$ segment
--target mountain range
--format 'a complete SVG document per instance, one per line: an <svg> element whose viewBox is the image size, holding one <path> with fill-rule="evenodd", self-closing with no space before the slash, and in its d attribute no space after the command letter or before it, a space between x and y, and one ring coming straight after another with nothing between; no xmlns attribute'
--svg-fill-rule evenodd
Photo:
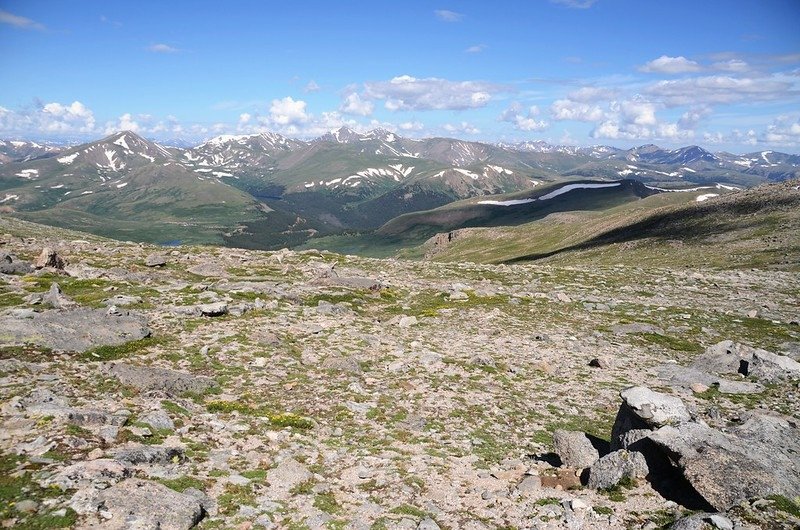
<svg viewBox="0 0 800 530"><path fill-rule="evenodd" d="M192 148L163 146L126 130L94 142L68 147L17 140L0 142L0 208L7 213L47 224L70 227L117 238L156 242L212 243L253 248L272 248L298 245L318 236L350 231L386 233L399 216L425 212L471 198L507 194L528 194L539 186L557 183L630 180L641 184L639 196L668 190L721 185L727 188L749 187L766 182L800 177L800 156L768 151L745 154L713 153L695 145L667 151L652 144L625 150L607 146L580 147L552 145L538 141L509 144L491 144L448 138L409 139L380 128L362 134L344 127L307 142L271 133L218 136Z"/></svg>

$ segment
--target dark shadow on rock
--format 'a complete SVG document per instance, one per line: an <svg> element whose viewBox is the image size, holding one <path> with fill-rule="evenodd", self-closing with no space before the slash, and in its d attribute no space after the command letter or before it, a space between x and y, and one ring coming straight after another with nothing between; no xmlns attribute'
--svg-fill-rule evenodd
<svg viewBox="0 0 800 530"><path fill-rule="evenodd" d="M611 452L609 441L595 436L588 433L584 433L589 440L592 445L598 452L601 458Z"/></svg>
<svg viewBox="0 0 800 530"><path fill-rule="evenodd" d="M545 462L554 467L561 467L563 464L560 457L555 453L549 452L551 453L545 453L532 455L533 459L537 461Z"/></svg>

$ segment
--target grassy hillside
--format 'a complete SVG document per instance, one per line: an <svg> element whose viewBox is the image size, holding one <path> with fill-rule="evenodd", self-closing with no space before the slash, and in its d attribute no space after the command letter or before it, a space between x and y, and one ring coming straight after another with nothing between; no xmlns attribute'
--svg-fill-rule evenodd
<svg viewBox="0 0 800 530"><path fill-rule="evenodd" d="M512 263L536 261L564 264L618 264L668 266L706 266L726 268L769 267L800 271L800 190L796 189L798 180L728 194L698 204L694 199L699 193L661 194L603 211L559 213L515 227L471 229L456 233L451 243L434 248L433 241L401 253L405 257L427 257L441 261L469 261L493 263Z"/></svg>

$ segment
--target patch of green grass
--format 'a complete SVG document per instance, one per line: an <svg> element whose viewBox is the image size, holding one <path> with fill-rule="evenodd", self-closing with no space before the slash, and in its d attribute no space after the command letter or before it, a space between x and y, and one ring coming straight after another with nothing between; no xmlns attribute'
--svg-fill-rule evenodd
<svg viewBox="0 0 800 530"><path fill-rule="evenodd" d="M115 360L130 356L143 350L156 346L164 346L176 340L175 338L163 336L150 336L142 339L131 341L115 346L101 346L88 350L81 355L82 359L88 361L106 361Z"/></svg>
<svg viewBox="0 0 800 530"><path fill-rule="evenodd" d="M321 493L316 495L313 502L313 506L324 512L331 514L335 514L341 512L341 507L338 503L333 493Z"/></svg>
<svg viewBox="0 0 800 530"><path fill-rule="evenodd" d="M781 495L771 495L766 497L773 502L774 507L778 510L789 514L800 519L800 504L788 498Z"/></svg>
<svg viewBox="0 0 800 530"><path fill-rule="evenodd" d="M424 518L428 516L427 512L424 511L412 505L408 504L403 504L391 509L390 513L401 515L407 515L418 518Z"/></svg>
<svg viewBox="0 0 800 530"><path fill-rule="evenodd" d="M31 344L27 344L22 346L0 346L0 359L15 359L25 361L33 361L45 357L52 358L52 349Z"/></svg>
<svg viewBox="0 0 800 530"><path fill-rule="evenodd" d="M161 405L164 410L175 415L186 416L190 416L190 412L183 407L171 401L167 400L162 400Z"/></svg>
<svg viewBox="0 0 800 530"><path fill-rule="evenodd" d="M596 506L592 509L597 513L603 515L611 515L615 512L612 508L603 506Z"/></svg>
<svg viewBox="0 0 800 530"><path fill-rule="evenodd" d="M12 518L18 519L14 528L23 528L33 530L44 530L52 528L62 528L74 526L77 519L76 513L67 507L65 515L57 515L53 514L58 509L50 509L46 513L22 514L14 509L15 504L23 500L33 500L39 503L46 499L60 496L62 492L57 488L43 488L34 481L30 473L15 473L16 469L24 462L22 457L15 455L0 455L0 521Z"/></svg>
<svg viewBox="0 0 800 530"><path fill-rule="evenodd" d="M184 476L174 479L160 479L159 482L169 488L181 493L190 488L194 488L202 491L205 487L205 483L201 480L197 478L188 476Z"/></svg>
<svg viewBox="0 0 800 530"><path fill-rule="evenodd" d="M307 495L312 493L312 489L316 482L312 480L308 480L293 487L289 492L293 495Z"/></svg>
<svg viewBox="0 0 800 530"><path fill-rule="evenodd" d="M553 497L545 497L535 501L534 505L537 506L555 505L559 505L561 501L559 498Z"/></svg>
<svg viewBox="0 0 800 530"><path fill-rule="evenodd" d="M273 427L282 428L289 427L301 430L307 430L313 428L315 422L309 418L292 413L272 413L268 407L264 406L255 406L243 401L228 401L218 400L207 403L206 407L209 412L216 413L228 413L237 412L244 415L265 417Z"/></svg>
<svg viewBox="0 0 800 530"><path fill-rule="evenodd" d="M237 512L242 505L255 505L255 496L250 486L241 485L227 484L223 493L218 496L218 509L220 514L231 515Z"/></svg>
<svg viewBox="0 0 800 530"><path fill-rule="evenodd" d="M240 473L240 475L251 480L258 482L264 482L266 479L267 471L263 469L257 469L253 470L247 470Z"/></svg>
<svg viewBox="0 0 800 530"><path fill-rule="evenodd" d="M642 333L637 335L649 343L659 345L672 350L683 352L698 353L702 351L702 346L698 343L679 338L663 335L656 333Z"/></svg>

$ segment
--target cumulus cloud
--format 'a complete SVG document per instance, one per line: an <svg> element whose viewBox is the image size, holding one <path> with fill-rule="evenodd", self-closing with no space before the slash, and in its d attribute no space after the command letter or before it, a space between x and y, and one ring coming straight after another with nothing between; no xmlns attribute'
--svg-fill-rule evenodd
<svg viewBox="0 0 800 530"><path fill-rule="evenodd" d="M526 131L538 131L546 129L550 124L544 120L537 120L536 118L540 113L538 106L532 106L526 109L518 102L513 102L500 116L500 120L506 122L512 123L515 129Z"/></svg>
<svg viewBox="0 0 800 530"><path fill-rule="evenodd" d="M318 92L322 89L321 88L314 80L310 80L306 85L304 89L305 93L313 93Z"/></svg>
<svg viewBox="0 0 800 530"><path fill-rule="evenodd" d="M359 94L355 92L352 92L346 97L339 109L339 111L345 114L365 116L371 115L374 109L374 104L370 101L366 100L362 100Z"/></svg>
<svg viewBox="0 0 800 530"><path fill-rule="evenodd" d="M683 114L678 122L679 126L685 129L695 129L700 122L712 114L712 109L707 106L703 105L701 106L692 107Z"/></svg>
<svg viewBox="0 0 800 530"><path fill-rule="evenodd" d="M741 78L721 75L698 77L676 80L662 80L644 89L645 93L662 101L669 106L734 103L741 101L764 101L775 100L798 94L798 90L792 88L792 84L775 76L767 78Z"/></svg>
<svg viewBox="0 0 800 530"><path fill-rule="evenodd" d="M16 15L4 10L0 10L0 23L11 25L23 29L39 30L42 31L46 29L44 25L26 17Z"/></svg>
<svg viewBox="0 0 800 530"><path fill-rule="evenodd" d="M488 104L494 94L505 91L503 87L491 83L479 81L453 81L437 78L429 78L419 79L403 74L388 81L370 82L364 84L364 96L368 99L375 99L384 100L384 106L390 111L445 110L461 110L484 107Z"/></svg>
<svg viewBox="0 0 800 530"><path fill-rule="evenodd" d="M729 72L736 73L742 73L746 72L750 69L750 65L746 62L742 60L738 59L729 59L731 60L720 61L712 63L711 67L716 70Z"/></svg>
<svg viewBox="0 0 800 530"><path fill-rule="evenodd" d="M439 19L445 22L458 22L464 19L464 14L448 10L440 9L434 11L434 15Z"/></svg>
<svg viewBox="0 0 800 530"><path fill-rule="evenodd" d="M776 118L767 128L764 134L764 139L767 143L780 145L795 146L800 144L800 116L795 116L781 115Z"/></svg>
<svg viewBox="0 0 800 530"><path fill-rule="evenodd" d="M270 107L270 118L273 123L280 126L293 125L308 122L309 116L306 111L307 102L300 100L296 100L288 96L281 99L272 100Z"/></svg>
<svg viewBox="0 0 800 530"><path fill-rule="evenodd" d="M180 49L161 43L157 43L149 46L147 50L151 52L165 54L177 53Z"/></svg>
<svg viewBox="0 0 800 530"><path fill-rule="evenodd" d="M701 71L701 66L696 62L688 59L682 56L672 57L663 55L658 58L650 61L638 69L643 72L654 73L675 74Z"/></svg>
<svg viewBox="0 0 800 530"><path fill-rule="evenodd" d="M448 123L443 125L442 129L449 133L469 134L472 135L476 134L480 134L481 131L474 125L464 121L457 124L452 124Z"/></svg>
<svg viewBox="0 0 800 530"><path fill-rule="evenodd" d="M410 121L408 122L403 122L397 125L399 130L406 131L420 131L424 129L424 124L418 121Z"/></svg>
<svg viewBox="0 0 800 530"><path fill-rule="evenodd" d="M554 101L550 108L550 112L553 119L558 121L569 120L589 122L593 122L601 120L604 116L604 112L599 106L570 99L561 99Z"/></svg>

